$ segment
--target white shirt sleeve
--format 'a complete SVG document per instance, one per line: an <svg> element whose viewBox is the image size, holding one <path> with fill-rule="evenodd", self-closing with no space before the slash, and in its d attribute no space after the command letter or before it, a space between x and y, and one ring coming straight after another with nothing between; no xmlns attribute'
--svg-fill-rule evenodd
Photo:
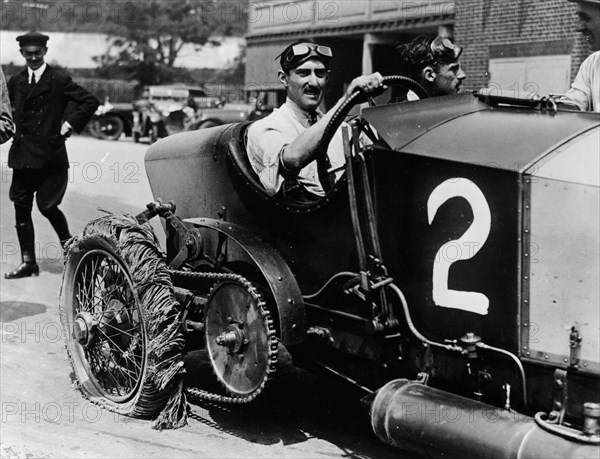
<svg viewBox="0 0 600 459"><path fill-rule="evenodd" d="M582 64L570 89L561 101L573 103L578 106L580 110L585 111L592 110L599 111L600 107L597 107L598 94L600 90L598 86L598 78L600 62L600 52L596 52L587 58Z"/></svg>

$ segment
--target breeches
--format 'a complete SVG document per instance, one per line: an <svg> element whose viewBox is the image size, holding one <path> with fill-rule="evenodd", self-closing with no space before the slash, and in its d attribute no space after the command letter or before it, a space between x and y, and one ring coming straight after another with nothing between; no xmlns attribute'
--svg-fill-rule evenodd
<svg viewBox="0 0 600 459"><path fill-rule="evenodd" d="M31 212L34 195L39 209L42 214L48 217L48 213L53 214L61 202L66 191L68 180L68 169L60 170L36 169L28 169L24 170L14 169L9 195L14 204L17 211Z"/></svg>

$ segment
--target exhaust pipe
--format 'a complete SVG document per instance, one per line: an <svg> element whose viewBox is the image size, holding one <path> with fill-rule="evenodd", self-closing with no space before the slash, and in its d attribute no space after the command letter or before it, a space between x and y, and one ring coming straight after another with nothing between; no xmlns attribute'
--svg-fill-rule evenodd
<svg viewBox="0 0 600 459"><path fill-rule="evenodd" d="M427 458L443 459L484 458L494 459L515 458L521 459L532 458L599 458L600 450L596 438L586 437L581 433L573 431L563 436L543 427L540 420L459 396L404 379L399 379L390 382L362 401L370 407L371 422L374 432L382 441L403 450L413 452Z"/></svg>

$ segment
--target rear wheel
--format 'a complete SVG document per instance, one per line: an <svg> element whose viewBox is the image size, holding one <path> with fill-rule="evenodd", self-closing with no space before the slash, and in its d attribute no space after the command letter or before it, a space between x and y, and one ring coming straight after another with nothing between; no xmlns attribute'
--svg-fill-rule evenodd
<svg viewBox="0 0 600 459"><path fill-rule="evenodd" d="M174 376L182 365L183 338L179 326L180 319L179 306L171 293L170 280L164 260L161 256L150 228L138 225L133 217L112 216L99 219L87 225L82 235L75 238L69 247L61 289L60 308L68 354L80 391L91 401L120 414L137 417L153 417L165 408L170 396L182 403L186 402L181 396L181 385ZM181 406L169 406L169 410L179 412Z"/></svg>
<svg viewBox="0 0 600 459"><path fill-rule="evenodd" d="M150 143L154 143L158 140L159 134L158 132L159 128L159 127L157 123L153 123L151 128L150 131Z"/></svg>
<svg viewBox="0 0 600 459"><path fill-rule="evenodd" d="M222 124L214 120L207 120L209 121L202 122L198 127L198 129L210 128L211 127L220 126L218 125Z"/></svg>
<svg viewBox="0 0 600 459"><path fill-rule="evenodd" d="M124 131L124 122L119 116L111 114L100 117L97 122L97 127L98 137L102 139L109 140L119 140Z"/></svg>

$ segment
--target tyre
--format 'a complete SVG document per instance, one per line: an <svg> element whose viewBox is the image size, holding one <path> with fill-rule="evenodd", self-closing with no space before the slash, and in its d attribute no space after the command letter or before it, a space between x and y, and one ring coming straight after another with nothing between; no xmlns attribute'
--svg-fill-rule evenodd
<svg viewBox="0 0 600 459"><path fill-rule="evenodd" d="M105 140L119 140L124 131L124 123L122 119L118 116L113 114L108 114L98 119L97 125L98 137Z"/></svg>
<svg viewBox="0 0 600 459"><path fill-rule="evenodd" d="M87 124L86 128L87 130L90 134L91 135L96 138L100 138L99 125L98 121L95 117Z"/></svg>
<svg viewBox="0 0 600 459"><path fill-rule="evenodd" d="M202 129L207 128L218 126L222 124L214 120L209 120L204 122L199 125L198 129Z"/></svg>
<svg viewBox="0 0 600 459"><path fill-rule="evenodd" d="M180 373L184 340L181 328L181 310L172 293L172 284L164 259L149 225L139 225L133 216L110 216L90 222L80 235L71 240L67 252L59 305L68 356L80 391L92 402L122 415L145 418L158 418L155 424L158 428L177 427L185 423L186 410Z"/></svg>
<svg viewBox="0 0 600 459"><path fill-rule="evenodd" d="M158 139L159 133L158 135L159 128L158 124L154 123L153 122L150 132L150 142L151 144L155 143Z"/></svg>

